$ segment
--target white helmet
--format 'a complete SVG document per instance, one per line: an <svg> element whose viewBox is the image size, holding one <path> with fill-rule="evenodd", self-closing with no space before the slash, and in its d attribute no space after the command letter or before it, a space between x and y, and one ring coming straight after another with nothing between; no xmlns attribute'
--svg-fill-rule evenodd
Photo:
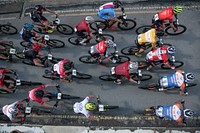
<svg viewBox="0 0 200 133"><path fill-rule="evenodd" d="M194 111L193 111L189 109L186 109L183 111L184 117L188 118L192 118L194 114Z"/></svg>
<svg viewBox="0 0 200 133"><path fill-rule="evenodd" d="M109 40L106 41L107 48L108 47L113 47L117 45L113 42L113 41L109 39Z"/></svg>
<svg viewBox="0 0 200 133"><path fill-rule="evenodd" d="M87 23L91 23L94 22L94 18L91 16L87 16L85 19Z"/></svg>
<svg viewBox="0 0 200 133"><path fill-rule="evenodd" d="M73 106L74 111L75 113L79 113L79 102L76 102Z"/></svg>
<svg viewBox="0 0 200 133"><path fill-rule="evenodd" d="M138 62L134 61L136 62L130 62L129 67L129 69L138 69Z"/></svg>
<svg viewBox="0 0 200 133"><path fill-rule="evenodd" d="M189 81L193 81L195 79L195 75L192 73L187 73L186 75L185 73L186 80Z"/></svg>
<svg viewBox="0 0 200 133"><path fill-rule="evenodd" d="M12 114L17 114L18 112L18 108L14 107L10 107L9 109L8 107L8 112Z"/></svg>

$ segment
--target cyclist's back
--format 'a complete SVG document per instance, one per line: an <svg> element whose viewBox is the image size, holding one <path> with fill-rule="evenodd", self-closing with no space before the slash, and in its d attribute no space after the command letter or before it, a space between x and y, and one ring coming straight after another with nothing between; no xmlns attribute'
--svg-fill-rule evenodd
<svg viewBox="0 0 200 133"><path fill-rule="evenodd" d="M152 46L155 47L156 43L156 30L153 28L151 29L146 32L139 35L138 36L138 44L142 45L143 44L148 43L152 43Z"/></svg>
<svg viewBox="0 0 200 133"><path fill-rule="evenodd" d="M159 20L163 21L168 20L171 22L173 21L173 17L174 13L173 14L173 9L174 8L171 7L167 8L159 12L158 15Z"/></svg>

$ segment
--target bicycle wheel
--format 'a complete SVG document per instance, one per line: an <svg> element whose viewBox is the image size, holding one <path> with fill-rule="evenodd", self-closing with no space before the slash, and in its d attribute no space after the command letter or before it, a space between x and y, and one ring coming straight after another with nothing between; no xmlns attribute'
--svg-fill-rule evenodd
<svg viewBox="0 0 200 133"><path fill-rule="evenodd" d="M181 61L175 61L174 63L173 61L173 66L175 66L175 68L178 68L184 65L185 64ZM166 65L162 64L161 67L163 69L172 69L167 67L166 66Z"/></svg>
<svg viewBox="0 0 200 133"><path fill-rule="evenodd" d="M97 59L94 58L88 55L84 56L82 56L79 58L79 62L80 61L84 63L88 63L92 64L97 63Z"/></svg>
<svg viewBox="0 0 200 133"><path fill-rule="evenodd" d="M13 43L0 43L0 45L6 48L7 49L14 48L13 45Z"/></svg>
<svg viewBox="0 0 200 133"><path fill-rule="evenodd" d="M25 59L25 56L23 52L18 52L14 55L18 58L21 59Z"/></svg>
<svg viewBox="0 0 200 133"><path fill-rule="evenodd" d="M149 65L149 63L145 61L138 61L138 68L140 69L147 68Z"/></svg>
<svg viewBox="0 0 200 133"><path fill-rule="evenodd" d="M58 32L65 35L69 35L73 34L74 31L72 27L66 24L59 24L56 28Z"/></svg>
<svg viewBox="0 0 200 133"><path fill-rule="evenodd" d="M75 76L72 76L79 79L91 79L93 77L91 75L77 72Z"/></svg>
<svg viewBox="0 0 200 133"><path fill-rule="evenodd" d="M136 55L134 54L140 50L136 47L138 46L129 46L124 48L121 50L121 52L122 54L127 55Z"/></svg>
<svg viewBox="0 0 200 133"><path fill-rule="evenodd" d="M61 97L61 99L80 99L80 97L76 96L66 95L68 94L62 94Z"/></svg>
<svg viewBox="0 0 200 133"><path fill-rule="evenodd" d="M159 87L160 86L156 83L152 83L144 86L140 86L137 88L142 89L155 90L157 90Z"/></svg>
<svg viewBox="0 0 200 133"><path fill-rule="evenodd" d="M172 27L170 26L165 29L165 32L169 35L179 35L183 33L187 30L186 26L182 25L177 25L178 31L174 31Z"/></svg>
<svg viewBox="0 0 200 133"><path fill-rule="evenodd" d="M46 34L47 33L44 29L45 27L41 24L36 24L36 25L33 30L34 31L41 34ZM40 27L44 27L42 28L38 28ZM37 27L38 25L39 27Z"/></svg>
<svg viewBox="0 0 200 133"><path fill-rule="evenodd" d="M65 46L65 43L63 41L56 39L49 39L51 40L47 41L47 45L54 48L61 48Z"/></svg>
<svg viewBox="0 0 200 133"><path fill-rule="evenodd" d="M32 61L28 60L25 60L21 62L28 65L36 66L35 65Z"/></svg>
<svg viewBox="0 0 200 133"><path fill-rule="evenodd" d="M120 55L119 54L117 58L116 61L117 59L116 63L123 63L127 61L130 61L130 58L126 56ZM112 56L111 59L112 61Z"/></svg>
<svg viewBox="0 0 200 133"><path fill-rule="evenodd" d="M119 28L122 30L130 30L134 28L135 28L136 24L137 23L133 20L129 19L125 19L124 22L125 23L118 23L117 27L118 25L118 29Z"/></svg>
<svg viewBox="0 0 200 133"><path fill-rule="evenodd" d="M5 90L0 89L0 94L9 94L9 92Z"/></svg>
<svg viewBox="0 0 200 133"><path fill-rule="evenodd" d="M30 85L28 86L35 85L42 85L42 83L41 82L37 82L27 81L23 81L22 79L21 84L22 85Z"/></svg>
<svg viewBox="0 0 200 133"><path fill-rule="evenodd" d="M136 29L136 33L139 34L144 33L152 28L150 25L147 25L139 27Z"/></svg>
<svg viewBox="0 0 200 133"><path fill-rule="evenodd" d="M151 79L153 77L149 74L142 74L142 78L141 76L140 81L145 81ZM138 81L139 80L138 77L139 79L138 74L134 73L135 74L130 74L130 75L133 80Z"/></svg>
<svg viewBox="0 0 200 133"><path fill-rule="evenodd" d="M68 38L68 42L74 45L80 45L80 43L78 43L82 41L82 38L78 37L79 36L75 36L73 37Z"/></svg>
<svg viewBox="0 0 200 133"><path fill-rule="evenodd" d="M52 60L48 60L53 64L55 64L64 59L62 58L57 58L53 57Z"/></svg>
<svg viewBox="0 0 200 133"><path fill-rule="evenodd" d="M42 77L53 80L58 79L60 79L60 77L56 75L48 74L44 74Z"/></svg>
<svg viewBox="0 0 200 133"><path fill-rule="evenodd" d="M116 109L120 107L118 106L116 106L104 105L104 109Z"/></svg>
<svg viewBox="0 0 200 133"><path fill-rule="evenodd" d="M107 27L106 22L101 20L99 20L95 21L95 22L90 24L90 28L94 30L96 30L100 28L100 29L105 30ZM98 24L98 28L97 26Z"/></svg>
<svg viewBox="0 0 200 133"><path fill-rule="evenodd" d="M0 26L1 31L6 34L11 34L9 35L17 34L18 31L17 28L14 27L14 26L6 24L4 24Z"/></svg>
<svg viewBox="0 0 200 133"><path fill-rule="evenodd" d="M101 42L103 40L110 40L114 41L114 37L112 35L108 34L101 34L99 38L98 36L98 40L95 41L97 42Z"/></svg>
<svg viewBox="0 0 200 133"><path fill-rule="evenodd" d="M185 87L192 87L198 85L195 83L187 83L187 86Z"/></svg>
<svg viewBox="0 0 200 133"><path fill-rule="evenodd" d="M115 81L117 79L116 76L112 75L102 75L98 77L100 78L99 79L106 81Z"/></svg>
<svg viewBox="0 0 200 133"><path fill-rule="evenodd" d="M31 42L26 41L22 41L21 43L20 41L20 45L24 47L28 47L28 48L32 47L32 46Z"/></svg>

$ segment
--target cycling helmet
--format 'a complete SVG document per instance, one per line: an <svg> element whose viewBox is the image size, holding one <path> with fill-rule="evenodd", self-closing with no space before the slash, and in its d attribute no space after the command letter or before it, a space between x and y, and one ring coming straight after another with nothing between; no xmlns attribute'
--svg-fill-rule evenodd
<svg viewBox="0 0 200 133"><path fill-rule="evenodd" d="M41 50L42 48L40 44L33 44L32 47L34 50L35 51L37 52Z"/></svg>
<svg viewBox="0 0 200 133"><path fill-rule="evenodd" d="M114 8L117 8L121 6L121 2L117 0L116 0L112 2L114 3L112 4L116 7Z"/></svg>
<svg viewBox="0 0 200 133"><path fill-rule="evenodd" d="M87 23L91 23L94 22L94 18L91 16L87 16L85 19Z"/></svg>
<svg viewBox="0 0 200 133"><path fill-rule="evenodd" d="M29 23L25 23L24 25L24 29L27 31L31 31L34 27L34 25Z"/></svg>
<svg viewBox="0 0 200 133"><path fill-rule="evenodd" d="M79 113L79 102L76 102L73 106L74 111L75 113Z"/></svg>
<svg viewBox="0 0 200 133"><path fill-rule="evenodd" d="M96 105L94 103L88 102L90 103L86 103L85 106L86 110L87 110L91 111L96 109Z"/></svg>
<svg viewBox="0 0 200 133"><path fill-rule="evenodd" d="M42 98L44 95L44 91L42 90L38 90L34 92L34 96L38 98Z"/></svg>
<svg viewBox="0 0 200 133"><path fill-rule="evenodd" d="M156 34L159 38L160 37L164 36L164 31L162 30L156 30Z"/></svg>
<svg viewBox="0 0 200 133"><path fill-rule="evenodd" d="M111 40L110 39L106 41L107 48L108 47L114 47L114 45L115 43Z"/></svg>
<svg viewBox="0 0 200 133"><path fill-rule="evenodd" d="M35 8L38 12L39 11L45 8L41 5L36 5Z"/></svg>
<svg viewBox="0 0 200 133"><path fill-rule="evenodd" d="M194 113L195 112L189 109L184 109L183 113L184 117L189 118L193 117Z"/></svg>
<svg viewBox="0 0 200 133"><path fill-rule="evenodd" d="M0 79L4 76L2 75L4 74L0 73Z"/></svg>
<svg viewBox="0 0 200 133"><path fill-rule="evenodd" d="M9 109L8 107L8 112L12 114L17 114L18 112L18 108L14 107L10 107Z"/></svg>
<svg viewBox="0 0 200 133"><path fill-rule="evenodd" d="M129 69L138 69L138 62L134 61L136 62L130 62L129 67Z"/></svg>
<svg viewBox="0 0 200 133"><path fill-rule="evenodd" d="M66 62L63 66L65 70L70 70L73 66L73 62L67 61L69 62Z"/></svg>
<svg viewBox="0 0 200 133"><path fill-rule="evenodd" d="M183 12L182 11L182 6L177 6L173 8L173 10L175 14Z"/></svg>
<svg viewBox="0 0 200 133"><path fill-rule="evenodd" d="M186 80L189 81L193 81L195 79L195 75L192 73L187 73L186 75L185 73Z"/></svg>
<svg viewBox="0 0 200 133"><path fill-rule="evenodd" d="M170 54L174 54L176 52L176 48L174 46L170 46L167 48L167 52Z"/></svg>

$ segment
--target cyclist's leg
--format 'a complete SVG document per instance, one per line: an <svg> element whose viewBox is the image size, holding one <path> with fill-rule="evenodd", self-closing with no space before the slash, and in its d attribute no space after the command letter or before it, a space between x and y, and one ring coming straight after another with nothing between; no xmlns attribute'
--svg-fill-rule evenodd
<svg viewBox="0 0 200 133"><path fill-rule="evenodd" d="M44 64L43 65L42 60L39 58L35 58L34 60L33 58L33 63L37 66L42 66L43 68Z"/></svg>
<svg viewBox="0 0 200 133"><path fill-rule="evenodd" d="M5 86L9 89L13 88L15 83L15 80L9 76L7 75L5 75L4 80L3 82ZM9 83L4 81L7 80L13 81L13 83Z"/></svg>
<svg viewBox="0 0 200 133"><path fill-rule="evenodd" d="M91 38L88 38L88 34L87 36L84 32L76 32L77 36L81 37L82 39L82 41L78 42L82 45L86 45L86 42Z"/></svg>
<svg viewBox="0 0 200 133"><path fill-rule="evenodd" d="M116 84L121 84L122 78L122 76L120 75L114 75L117 77L115 81L113 82Z"/></svg>

